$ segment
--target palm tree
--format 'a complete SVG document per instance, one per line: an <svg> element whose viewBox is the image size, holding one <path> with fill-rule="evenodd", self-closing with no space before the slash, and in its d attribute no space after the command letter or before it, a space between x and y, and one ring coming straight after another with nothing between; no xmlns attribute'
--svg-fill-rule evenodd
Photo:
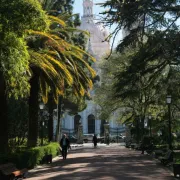
<svg viewBox="0 0 180 180"><path fill-rule="evenodd" d="M74 93L78 96L82 96L85 94L85 90L92 87L91 77L95 76L95 72L84 59L85 55L90 57L94 62L94 58L89 55L84 51L63 39L61 35L57 36L57 32L51 32L47 33L36 31L28 31L32 36L29 41L29 52L31 57L30 62L30 67L32 75L30 82L31 86L29 101L29 125L28 142L28 146L37 146L38 128L38 108L39 92L41 91L42 100L43 100L45 104L48 100L48 92L52 92L55 102L57 102L59 95L64 95L66 85L74 88ZM55 17L49 16L51 20L52 20L59 24L62 29L65 24L64 22ZM33 36L37 40L34 42L40 41L41 46L34 48L31 42Z"/></svg>

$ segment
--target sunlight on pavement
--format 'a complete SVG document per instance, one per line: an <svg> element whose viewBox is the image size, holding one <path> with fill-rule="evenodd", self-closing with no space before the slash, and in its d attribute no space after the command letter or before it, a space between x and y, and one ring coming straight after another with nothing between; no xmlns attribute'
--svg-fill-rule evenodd
<svg viewBox="0 0 180 180"><path fill-rule="evenodd" d="M57 157L53 163L48 165L44 165L33 170L29 171L29 177L27 180L84 180L127 180L131 179L148 180L156 179L159 180L170 180L174 179L171 174L160 166L148 156L142 155L137 151L133 151L124 147L116 145L111 146L105 146L97 148L91 148L91 144L86 144L85 148L70 151L66 160L62 160L62 157Z"/></svg>
<svg viewBox="0 0 180 180"><path fill-rule="evenodd" d="M80 168L88 166L90 163L83 163L79 164L71 164L63 166L63 169L76 168Z"/></svg>

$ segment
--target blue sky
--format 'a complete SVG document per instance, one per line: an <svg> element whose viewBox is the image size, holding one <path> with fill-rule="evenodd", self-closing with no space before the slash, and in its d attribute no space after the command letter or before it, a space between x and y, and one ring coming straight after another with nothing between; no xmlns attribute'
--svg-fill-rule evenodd
<svg viewBox="0 0 180 180"><path fill-rule="evenodd" d="M79 13L81 17L83 14L83 5L82 7L83 0L75 0L74 7L74 13ZM94 4L94 14L97 15L101 12L104 11L104 8L103 8L98 5L95 4L97 3L101 3L107 1L105 0L93 0ZM122 36L120 32L115 41L114 47L116 46L119 40L121 40ZM105 27L111 32L114 28L116 26L114 26L110 29L107 28L109 27Z"/></svg>

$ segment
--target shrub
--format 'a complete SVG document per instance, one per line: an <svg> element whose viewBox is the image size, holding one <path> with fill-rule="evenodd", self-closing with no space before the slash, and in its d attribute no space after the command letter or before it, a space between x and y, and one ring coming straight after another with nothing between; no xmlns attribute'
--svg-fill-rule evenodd
<svg viewBox="0 0 180 180"><path fill-rule="evenodd" d="M174 163L180 164L180 152L176 152L175 154L174 152Z"/></svg>
<svg viewBox="0 0 180 180"><path fill-rule="evenodd" d="M10 154L0 155L0 164L7 163L7 162L11 162L15 164L16 164L17 168L33 168L40 163L42 159L45 155L52 154L53 157L57 156L59 153L59 148L60 148L58 143L51 143L45 146L37 147L33 148L19 149L19 150L15 152Z"/></svg>

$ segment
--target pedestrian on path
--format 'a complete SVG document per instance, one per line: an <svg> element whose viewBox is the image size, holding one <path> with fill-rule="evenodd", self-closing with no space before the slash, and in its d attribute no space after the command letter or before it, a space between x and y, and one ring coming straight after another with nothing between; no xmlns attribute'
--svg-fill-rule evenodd
<svg viewBox="0 0 180 180"><path fill-rule="evenodd" d="M62 149L62 153L63 159L66 159L67 157L67 151L70 147L70 142L66 135L67 134L64 134L60 142L60 145Z"/></svg>
<svg viewBox="0 0 180 180"><path fill-rule="evenodd" d="M141 154L144 154L145 148L145 137L142 138L141 147Z"/></svg>
<svg viewBox="0 0 180 180"><path fill-rule="evenodd" d="M98 147L97 146L97 136L94 134L93 138L94 148Z"/></svg>

